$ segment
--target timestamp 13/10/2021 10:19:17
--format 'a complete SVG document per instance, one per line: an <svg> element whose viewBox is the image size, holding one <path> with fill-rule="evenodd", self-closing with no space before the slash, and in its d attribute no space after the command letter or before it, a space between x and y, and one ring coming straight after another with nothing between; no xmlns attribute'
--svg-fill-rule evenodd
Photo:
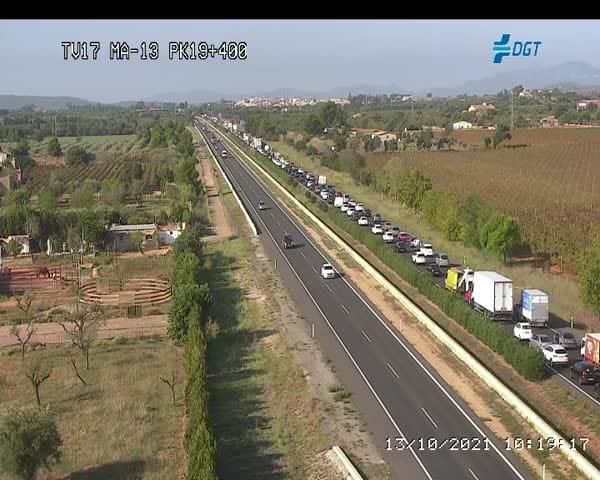
<svg viewBox="0 0 600 480"><path fill-rule="evenodd" d="M433 451L447 449L450 451L490 451L493 447L492 442L486 437L459 437L439 438L435 437L408 439L401 437L388 437L385 442L387 451L413 449L420 451ZM532 450L545 451L550 451L563 448L575 449L578 447L584 452L589 439L584 437L567 439L550 437L533 439L520 437L513 438L505 438L501 441L502 445L506 451Z"/></svg>

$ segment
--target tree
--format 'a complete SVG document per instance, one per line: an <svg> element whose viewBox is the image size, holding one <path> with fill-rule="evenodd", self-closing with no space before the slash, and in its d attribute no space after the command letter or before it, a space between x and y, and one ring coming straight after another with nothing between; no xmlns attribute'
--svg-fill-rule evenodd
<svg viewBox="0 0 600 480"><path fill-rule="evenodd" d="M144 183L143 181L136 179L131 183L130 190L130 196L135 200L138 207L140 207L143 205Z"/></svg>
<svg viewBox="0 0 600 480"><path fill-rule="evenodd" d="M94 157L91 153L87 152L86 149L79 145L75 145L66 150L65 157L66 163L71 166L78 165L92 161Z"/></svg>
<svg viewBox="0 0 600 480"><path fill-rule="evenodd" d="M176 405L175 389L176 383L176 375L175 371L172 371L172 374L171 379L165 378L161 376L160 379L163 382L169 387L172 395L172 399L173 405Z"/></svg>
<svg viewBox="0 0 600 480"><path fill-rule="evenodd" d="M104 313L100 307L93 307L88 309L80 310L78 304L76 311L68 314L67 321L60 324L69 337L73 345L79 349L85 357L86 363L86 369L89 369L89 352L91 347L96 340L99 329L104 324L105 318Z"/></svg>
<svg viewBox="0 0 600 480"><path fill-rule="evenodd" d="M14 148L12 153L16 156L25 156L29 155L29 145L26 139L21 139Z"/></svg>
<svg viewBox="0 0 600 480"><path fill-rule="evenodd" d="M10 409L0 422L0 470L9 474L21 480L33 480L41 467L50 468L52 464L58 463L62 457L61 449L62 441L54 417L47 411L35 409Z"/></svg>
<svg viewBox="0 0 600 480"><path fill-rule="evenodd" d="M600 236L594 240L594 241L589 249L583 253L578 262L577 280L580 296L585 306L600 318Z"/></svg>
<svg viewBox="0 0 600 480"><path fill-rule="evenodd" d="M492 139L489 137L485 137L484 140L484 145L485 149L489 149L492 142Z"/></svg>
<svg viewBox="0 0 600 480"><path fill-rule="evenodd" d="M54 137L49 140L47 147L47 151L49 155L54 157L58 157L62 155L62 150L60 144L60 143L57 137Z"/></svg>
<svg viewBox="0 0 600 480"><path fill-rule="evenodd" d="M521 243L521 239L519 227L517 223L512 217L502 214L496 213L484 224L480 233L480 242L483 248L502 257L505 264L508 257L506 256L511 254L516 246Z"/></svg>
<svg viewBox="0 0 600 480"><path fill-rule="evenodd" d="M41 210L47 211L51 211L56 209L57 205L56 193L55 193L54 189L49 187L44 187L46 188L42 189L38 195L38 204Z"/></svg>
<svg viewBox="0 0 600 480"><path fill-rule="evenodd" d="M30 190L26 187L22 187L10 192L6 197L6 204L17 207L25 207L29 205L30 201L31 194Z"/></svg>
<svg viewBox="0 0 600 480"><path fill-rule="evenodd" d="M318 116L311 112L306 118L303 125L304 129L309 135L314 136L321 134L323 131L323 126Z"/></svg>
<svg viewBox="0 0 600 480"><path fill-rule="evenodd" d="M94 204L94 191L90 185L84 184L79 188L74 191L71 195L71 202L74 207L79 208L91 208Z"/></svg>
<svg viewBox="0 0 600 480"><path fill-rule="evenodd" d="M502 141L506 140L510 140L512 137L510 133L509 132L509 128L505 125L498 125L494 136L493 143L495 149Z"/></svg>
<svg viewBox="0 0 600 480"><path fill-rule="evenodd" d="M15 336L21 347L22 360L24 357L26 347L35 331L34 323L30 316L30 310L33 298L30 296L16 298L18 308L24 313L26 325L13 325L10 330L11 335Z"/></svg>
<svg viewBox="0 0 600 480"><path fill-rule="evenodd" d="M22 244L18 242L15 239L11 239L8 243L6 248L7 248L8 253L15 258L19 255L23 248Z"/></svg>
<svg viewBox="0 0 600 480"><path fill-rule="evenodd" d="M116 178L106 178L102 183L101 192L101 196L105 202L110 205L117 206L121 205L126 199L126 186Z"/></svg>
<svg viewBox="0 0 600 480"><path fill-rule="evenodd" d="M41 406L39 391L41 385L50 378L52 367L47 365L43 365L41 359L37 356L27 367L25 371L25 375L30 381L34 389L36 400L38 407Z"/></svg>
<svg viewBox="0 0 600 480"><path fill-rule="evenodd" d="M201 260L204 249L204 244L201 239L202 235L202 231L200 227L196 225L192 225L187 227L176 240L173 245L173 251L176 257L189 253L193 254Z"/></svg>

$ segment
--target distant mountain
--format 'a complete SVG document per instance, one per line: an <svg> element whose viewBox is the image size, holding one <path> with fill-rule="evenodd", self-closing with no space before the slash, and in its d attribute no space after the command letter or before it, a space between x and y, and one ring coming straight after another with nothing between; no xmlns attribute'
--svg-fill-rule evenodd
<svg viewBox="0 0 600 480"><path fill-rule="evenodd" d="M569 62L550 67L537 67L500 73L493 76L466 82L460 86L454 87L432 88L428 90L435 96L453 96L463 94L474 95L495 94L504 89L509 89L521 84L527 88L545 88L560 87L564 85L577 88L596 86L600 85L600 69L583 62ZM420 90L420 94L426 90Z"/></svg>
<svg viewBox="0 0 600 480"><path fill-rule="evenodd" d="M75 97L34 96L12 95L0 95L0 109L7 109L11 110L18 109L28 105L34 105L35 107L47 109L66 109L69 105L78 106L90 105L92 102L87 100Z"/></svg>

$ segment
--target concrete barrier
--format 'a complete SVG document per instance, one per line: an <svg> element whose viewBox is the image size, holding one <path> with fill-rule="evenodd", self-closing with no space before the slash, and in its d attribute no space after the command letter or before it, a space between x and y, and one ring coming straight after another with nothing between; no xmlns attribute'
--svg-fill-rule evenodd
<svg viewBox="0 0 600 480"><path fill-rule="evenodd" d="M345 480L363 480L363 478L358 471L351 462L343 451L339 446L334 446L327 454L331 462L335 464L344 476Z"/></svg>
<svg viewBox="0 0 600 480"><path fill-rule="evenodd" d="M441 328L429 317L411 300L401 292L374 267L299 201L261 166L226 136L219 132L224 139L255 167L260 172L299 209L325 233L328 237L344 250L409 312L429 330L444 345L492 389L540 434L545 439L553 438L560 452L580 470L589 480L600 480L600 471L586 458L578 451L571 448L571 443L554 429L540 416L506 386L472 355Z"/></svg>
<svg viewBox="0 0 600 480"><path fill-rule="evenodd" d="M222 175L229 187L247 221L254 236L258 236L258 232L256 226L252 220L243 204L240 199L236 191L233 187L231 183L211 149L206 142L201 132L195 127L198 131L201 136L204 143Z"/></svg>

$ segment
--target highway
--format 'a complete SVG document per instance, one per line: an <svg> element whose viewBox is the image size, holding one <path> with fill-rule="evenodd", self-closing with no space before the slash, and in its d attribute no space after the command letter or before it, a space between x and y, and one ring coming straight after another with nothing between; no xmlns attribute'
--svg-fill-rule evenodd
<svg viewBox="0 0 600 480"><path fill-rule="evenodd" d="M469 409L423 359L400 335L374 306L342 275L325 281L320 274L321 265L330 261L311 241L300 226L294 223L284 207L262 187L253 174L230 150L217 139L213 142L203 129L198 127L259 229L259 235L266 247L278 257L284 259L278 270L304 316L315 321L318 341L325 355L333 361L337 374L352 393L353 403L360 412L395 479L410 480L486 480L529 479L521 464ZM283 250L281 246L283 234L291 234L297 244L296 248ZM258 211L259 200L267 203L267 209ZM223 150L227 151L226 158L220 158Z"/></svg>

